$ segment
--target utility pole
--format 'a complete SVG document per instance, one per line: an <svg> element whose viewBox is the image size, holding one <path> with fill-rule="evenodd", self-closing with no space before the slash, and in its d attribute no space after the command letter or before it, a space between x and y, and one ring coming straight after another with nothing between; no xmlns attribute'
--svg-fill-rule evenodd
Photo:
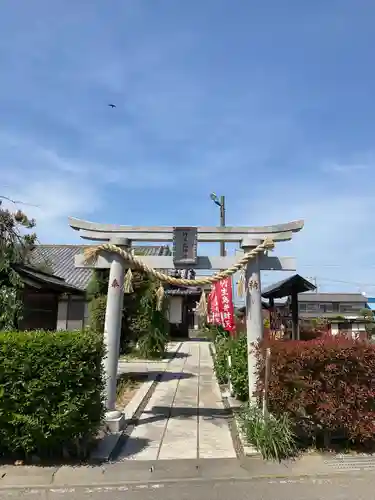
<svg viewBox="0 0 375 500"><path fill-rule="evenodd" d="M220 227L225 227L225 196L220 196L220 200L219 198L215 193L211 193L210 197L213 202L220 207ZM226 256L225 243L224 241L220 241L220 256Z"/></svg>
<svg viewBox="0 0 375 500"><path fill-rule="evenodd" d="M221 196L220 199L220 225L221 227L225 227L225 196ZM225 243L226 242L222 241L220 243L220 256L226 256Z"/></svg>
<svg viewBox="0 0 375 500"><path fill-rule="evenodd" d="M315 289L315 293L318 293L318 288L317 277L308 277L307 280L314 284L316 288Z"/></svg>

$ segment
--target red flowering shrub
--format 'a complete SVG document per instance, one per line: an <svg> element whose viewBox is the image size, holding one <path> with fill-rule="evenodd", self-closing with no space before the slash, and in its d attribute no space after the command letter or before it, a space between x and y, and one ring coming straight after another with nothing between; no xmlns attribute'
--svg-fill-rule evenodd
<svg viewBox="0 0 375 500"><path fill-rule="evenodd" d="M275 416L287 413L299 428L308 436L317 436L323 431L343 433L350 439L364 441L374 438L375 430L375 345L360 340L340 337L327 336L310 341L264 341L257 345L258 397L262 392L264 378L264 348L271 347L271 371L269 385L269 409Z"/></svg>

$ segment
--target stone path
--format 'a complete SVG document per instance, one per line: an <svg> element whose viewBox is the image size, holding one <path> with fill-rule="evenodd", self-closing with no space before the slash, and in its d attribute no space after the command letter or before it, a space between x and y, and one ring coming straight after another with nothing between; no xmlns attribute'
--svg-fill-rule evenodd
<svg viewBox="0 0 375 500"><path fill-rule="evenodd" d="M169 363L168 367L143 412L137 425L126 442L118 458L120 460L149 460L213 458L232 458L236 456L230 432L224 413L224 408L219 388L213 370L213 365L208 342L200 341L183 342L176 358Z"/></svg>

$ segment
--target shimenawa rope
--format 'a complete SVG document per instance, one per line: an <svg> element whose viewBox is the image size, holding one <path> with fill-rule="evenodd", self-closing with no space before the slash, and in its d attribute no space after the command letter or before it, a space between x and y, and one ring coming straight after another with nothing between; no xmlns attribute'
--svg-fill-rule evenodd
<svg viewBox="0 0 375 500"><path fill-rule="evenodd" d="M118 254L126 261L130 263L139 270L141 270L163 282L166 282L172 285L193 286L199 286L212 284L233 275L233 274L242 269L240 280L239 279L238 293L242 294L245 288L243 268L250 260L258 255L274 248L274 243L272 239L266 238L263 242L253 249L245 254L237 263L230 267L211 276L194 279L190 279L176 278L160 272L148 266L140 259L135 256L133 250L125 250L117 246L110 243L103 244L96 247L90 247L84 250L85 261L88 263L96 261L100 252L105 251ZM204 288L197 308L199 315L203 317L207 315L207 303ZM133 293L131 268L129 268L124 277L124 293ZM161 310L164 294L164 289L161 284L156 293L157 309Z"/></svg>
<svg viewBox="0 0 375 500"><path fill-rule="evenodd" d="M107 243L94 247L89 247L84 250L85 261L88 263L96 261L100 252L104 251L118 254L126 261L132 264L136 269L141 270L163 282L166 282L172 285L195 286L209 285L231 276L241 269L253 258L257 255L265 252L274 248L274 243L272 239L266 238L263 242L250 251L245 253L243 257L235 264L225 270L217 272L213 275L194 279L177 278L158 271L144 263L141 259L132 254L130 250L125 250L111 243Z"/></svg>

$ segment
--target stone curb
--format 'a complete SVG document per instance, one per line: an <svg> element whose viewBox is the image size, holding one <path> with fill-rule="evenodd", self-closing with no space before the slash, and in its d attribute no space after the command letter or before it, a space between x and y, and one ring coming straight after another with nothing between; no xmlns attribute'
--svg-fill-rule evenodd
<svg viewBox="0 0 375 500"><path fill-rule="evenodd" d="M97 462L106 462L110 460L117 448L121 443L122 438L126 429L145 399L147 398L155 381L168 369L169 362L173 360L180 349L183 342L179 342L172 346L176 349L174 349L174 355L159 372L149 376L148 380L141 385L133 397L125 407L123 411L126 421L125 428L120 432L107 434L101 439L99 444L90 456L90 460Z"/></svg>
<svg viewBox="0 0 375 500"><path fill-rule="evenodd" d="M36 476L12 474L5 480L6 476L0 479L0 492L9 491L25 491L36 493L40 490L50 491L56 493L73 493L76 488L86 488L88 493L92 493L94 489L99 488L109 490L126 485L162 483L171 484L187 480L192 482L211 481L225 481L229 480L244 481L292 479L296 480L313 477L317 478L332 477L342 475L352 475L373 474L373 470L369 471L364 470L360 471L328 470L317 467L308 472L298 469L286 471L280 467L272 473L264 473L270 467L266 463L259 472L249 470L247 474L225 476L209 475L198 476L194 471L183 477L171 477L167 472L165 476L152 478L150 475L137 478L137 473L132 477L116 478L122 473L110 474L107 478L106 471L99 467L88 469L84 467L63 471L63 468L38 474Z"/></svg>

